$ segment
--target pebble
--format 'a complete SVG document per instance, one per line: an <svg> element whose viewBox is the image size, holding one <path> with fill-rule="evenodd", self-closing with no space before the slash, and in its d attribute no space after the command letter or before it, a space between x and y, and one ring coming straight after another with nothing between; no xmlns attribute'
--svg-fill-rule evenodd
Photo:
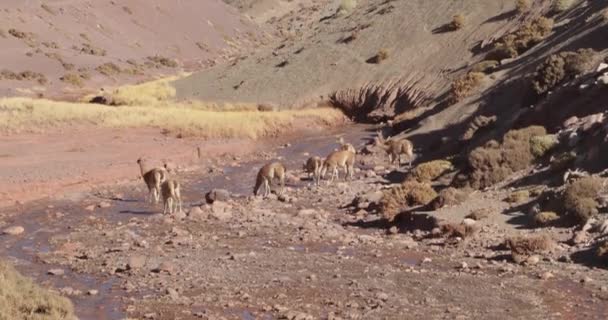
<svg viewBox="0 0 608 320"><path fill-rule="evenodd" d="M25 230L23 227L19 226L12 226L3 230L3 234L7 235L11 235L14 236L22 234Z"/></svg>
<svg viewBox="0 0 608 320"><path fill-rule="evenodd" d="M87 293L88 295L93 296L97 295L98 294L98 290L92 289L93 290L89 290Z"/></svg>
<svg viewBox="0 0 608 320"><path fill-rule="evenodd" d="M64 273L65 273L63 269L51 269L46 272L50 275L59 276L64 275Z"/></svg>
<svg viewBox="0 0 608 320"><path fill-rule="evenodd" d="M545 272L540 275L539 274L539 278L543 280L547 280L552 278L555 276L550 272Z"/></svg>

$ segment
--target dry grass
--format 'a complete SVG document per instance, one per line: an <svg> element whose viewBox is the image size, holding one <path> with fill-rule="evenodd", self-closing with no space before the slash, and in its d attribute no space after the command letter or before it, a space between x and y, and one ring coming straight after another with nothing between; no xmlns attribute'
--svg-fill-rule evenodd
<svg viewBox="0 0 608 320"><path fill-rule="evenodd" d="M537 68L532 84L535 91L539 94L545 93L564 81L592 70L595 53L592 49L580 49L575 52L568 51L554 54L549 57Z"/></svg>
<svg viewBox="0 0 608 320"><path fill-rule="evenodd" d="M546 130L542 127L538 126L532 126L522 129L509 131L503 138L503 142L500 144L494 140L490 141L483 146L475 149L469 154L468 161L470 169L469 180L470 186L474 188L483 188L491 186L503 180L513 173L524 169L531 165L535 157L531 152L530 141L532 137L546 134Z"/></svg>
<svg viewBox="0 0 608 320"><path fill-rule="evenodd" d="M556 244L549 236L545 235L539 235L541 236L519 237L513 237L506 240L505 244L511 251L512 256L515 262L520 263L524 261L528 257L532 255L550 251L554 248Z"/></svg>
<svg viewBox="0 0 608 320"><path fill-rule="evenodd" d="M25 98L0 98L0 127L9 132L42 132L48 129L79 124L102 127L145 127L160 128L170 132L207 138L227 138L234 137L255 139L266 136L272 136L291 130L298 122L307 121L321 125L334 125L342 121L343 115L338 109L324 108L293 110L274 112L242 111L218 111L201 110L202 106L193 106L169 103L141 106L110 107L96 104L56 102L47 100L37 100Z"/></svg>
<svg viewBox="0 0 608 320"><path fill-rule="evenodd" d="M485 60L476 64L471 68L471 72L482 73L488 74L489 73L493 72L499 65L499 61L493 60Z"/></svg>
<svg viewBox="0 0 608 320"><path fill-rule="evenodd" d="M69 73L64 75L60 78L61 81L77 87L83 87L84 83L83 79L80 75L73 73Z"/></svg>
<svg viewBox="0 0 608 320"><path fill-rule="evenodd" d="M468 238L474 235L479 231L479 227L476 225L470 225L450 223L445 223L440 226L441 235L447 238Z"/></svg>
<svg viewBox="0 0 608 320"><path fill-rule="evenodd" d="M461 14L458 14L454 15L451 23L450 24L451 29L454 30L458 30L462 29L465 25L466 21L464 16Z"/></svg>
<svg viewBox="0 0 608 320"><path fill-rule="evenodd" d="M458 79L453 82L451 86L451 90L450 92L452 102L458 102L471 95L482 83L485 78L485 74L480 72L471 72Z"/></svg>
<svg viewBox="0 0 608 320"><path fill-rule="evenodd" d="M474 210L464 218L467 218L472 219L478 221L488 218L492 212L490 209L486 208L481 208L479 209Z"/></svg>
<svg viewBox="0 0 608 320"><path fill-rule="evenodd" d="M398 214L409 207L419 205L425 205L429 203L438 196L437 194L429 184L415 181L407 181L402 184L394 187L385 191L380 205L383 216L389 221L393 221Z"/></svg>
<svg viewBox="0 0 608 320"><path fill-rule="evenodd" d="M554 27L554 22L551 18L540 17L539 18L524 25L516 31L503 37L494 44L494 49L485 58L489 60L499 60L510 58L514 58L530 49L535 45L539 43L549 35Z"/></svg>
<svg viewBox="0 0 608 320"><path fill-rule="evenodd" d="M591 217L597 214L599 205L595 199L602 187L602 183L601 179L594 177L584 177L573 182L567 186L563 196L563 201L564 209L579 223L583 224Z"/></svg>
<svg viewBox="0 0 608 320"><path fill-rule="evenodd" d="M552 224L559 220L559 215L556 213L552 211L543 211L535 214L533 218L535 225L540 226L547 226Z"/></svg>
<svg viewBox="0 0 608 320"><path fill-rule="evenodd" d="M337 11L339 13L349 13L355 9L357 5L357 0L341 0L340 4Z"/></svg>
<svg viewBox="0 0 608 320"><path fill-rule="evenodd" d="M552 9L556 12L561 13L559 12L563 12L571 8L573 5L575 1L573 0L554 0Z"/></svg>
<svg viewBox="0 0 608 320"><path fill-rule="evenodd" d="M448 187L440 191L438 196L430 203L430 207L435 210L439 209L446 206L453 206L458 205L466 201L471 190L463 189L459 189L452 187Z"/></svg>
<svg viewBox="0 0 608 320"><path fill-rule="evenodd" d="M531 3L529 2L532 0L517 0L516 3L516 9L518 13L525 13L529 11L531 7Z"/></svg>
<svg viewBox="0 0 608 320"><path fill-rule="evenodd" d="M73 308L72 303L67 299L37 286L30 280L20 275L13 267L6 263L0 261L0 319L50 320L59 320L76 319Z"/></svg>
<svg viewBox="0 0 608 320"><path fill-rule="evenodd" d="M388 59L389 55L389 51L387 49L381 48L376 55L367 60L368 63L377 64L379 64L385 60Z"/></svg>
<svg viewBox="0 0 608 320"><path fill-rule="evenodd" d="M170 68L174 68L178 67L178 63L175 60L161 56L151 56L147 57L147 59L150 64L151 62L153 66L157 68L165 67Z"/></svg>
<svg viewBox="0 0 608 320"><path fill-rule="evenodd" d="M536 157L541 157L558 145L559 141L556 135L544 135L540 136L535 136L530 138L530 146L532 154Z"/></svg>
<svg viewBox="0 0 608 320"><path fill-rule="evenodd" d="M121 69L116 64L109 62L101 65L96 68L97 71L102 74L106 76L111 76L116 75L121 73Z"/></svg>
<svg viewBox="0 0 608 320"><path fill-rule="evenodd" d="M600 260L604 262L608 262L608 240L605 240L598 245L595 252L596 257Z"/></svg>
<svg viewBox="0 0 608 320"><path fill-rule="evenodd" d="M453 165L449 161L445 160L435 160L423 163L416 166L412 173L413 178L414 178L420 182L430 182L438 178L445 173L453 169Z"/></svg>
<svg viewBox="0 0 608 320"><path fill-rule="evenodd" d="M512 193L507 196L506 201L506 202L514 204L518 204L523 203L529 200L530 196L530 192L527 190L521 190Z"/></svg>

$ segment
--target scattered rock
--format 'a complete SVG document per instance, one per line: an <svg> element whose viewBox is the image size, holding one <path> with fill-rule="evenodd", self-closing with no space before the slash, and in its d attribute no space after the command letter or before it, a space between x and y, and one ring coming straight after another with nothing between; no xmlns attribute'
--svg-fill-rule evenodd
<svg viewBox="0 0 608 320"><path fill-rule="evenodd" d="M229 200L231 195L230 194L227 190L223 189L213 189L205 195L206 202L210 204L212 204L216 201L221 201L225 202Z"/></svg>
<svg viewBox="0 0 608 320"><path fill-rule="evenodd" d="M228 220L232 218L232 210L231 206L224 202L218 201L213 203L211 207L211 211L209 215L209 217L217 220L224 221Z"/></svg>
<svg viewBox="0 0 608 320"><path fill-rule="evenodd" d="M111 203L107 201L104 201L98 204L99 209L100 208L107 208L111 207Z"/></svg>
<svg viewBox="0 0 608 320"><path fill-rule="evenodd" d="M136 270L140 269L144 267L146 263L146 258L143 256L132 256L128 258L128 260L126 266L128 270Z"/></svg>
<svg viewBox="0 0 608 320"><path fill-rule="evenodd" d="M545 272L541 274L540 273L539 278L543 280L547 280L552 278L555 276L550 272Z"/></svg>
<svg viewBox="0 0 608 320"><path fill-rule="evenodd" d="M95 205L90 205L88 206L87 207L86 205L85 210L90 211L94 211L96 207Z"/></svg>
<svg viewBox="0 0 608 320"><path fill-rule="evenodd" d="M593 279L587 276L585 276L582 280L581 278L581 283L589 283L593 282Z"/></svg>
<svg viewBox="0 0 608 320"><path fill-rule="evenodd" d="M98 294L98 290L92 289L88 291L87 290L87 294L91 296L94 296Z"/></svg>
<svg viewBox="0 0 608 320"><path fill-rule="evenodd" d="M22 227L20 226L12 226L3 230L2 234L14 236L22 234L26 230Z"/></svg>
<svg viewBox="0 0 608 320"><path fill-rule="evenodd" d="M196 206L192 208L191 208L188 213L188 217L193 220L202 221L200 220L205 220L209 217L209 213L201 209L201 207Z"/></svg>
<svg viewBox="0 0 608 320"><path fill-rule="evenodd" d="M64 275L64 273L65 273L63 269L51 269L46 272L50 275L59 276Z"/></svg>
<svg viewBox="0 0 608 320"><path fill-rule="evenodd" d="M166 290L166 294L174 301L175 301L179 300L180 296L176 289L172 288L167 288Z"/></svg>
<svg viewBox="0 0 608 320"><path fill-rule="evenodd" d="M532 266L538 264L540 261L540 257L537 255L533 255L529 257L528 257L525 262L526 264Z"/></svg>

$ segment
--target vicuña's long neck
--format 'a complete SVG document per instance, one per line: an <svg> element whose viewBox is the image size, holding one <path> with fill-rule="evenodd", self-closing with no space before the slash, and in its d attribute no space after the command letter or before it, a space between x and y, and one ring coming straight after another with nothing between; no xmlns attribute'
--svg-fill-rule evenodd
<svg viewBox="0 0 608 320"><path fill-rule="evenodd" d="M143 160L139 162L140 169L142 177L147 172L145 167L145 163Z"/></svg>

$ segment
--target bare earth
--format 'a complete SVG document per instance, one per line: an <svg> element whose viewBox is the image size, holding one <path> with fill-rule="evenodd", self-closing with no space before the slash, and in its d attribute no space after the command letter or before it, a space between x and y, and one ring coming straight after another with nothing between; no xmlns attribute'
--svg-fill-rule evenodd
<svg viewBox="0 0 608 320"><path fill-rule="evenodd" d="M385 185L398 170L381 168L387 159L376 155L359 157L357 178L351 183L338 182L314 188L300 169L310 149L323 155L336 147L336 134L306 134L286 146L283 141L274 141L275 147L238 158L223 157L201 166L184 168L177 173L184 183L185 215L158 215L160 208L144 203L145 189L140 180L113 186L95 188L75 201L69 199L33 202L6 210L0 218L0 226L22 225L26 230L23 235L12 237L4 236L0 254L11 258L21 271L55 287L73 299L82 319L120 319L127 315L139 319L528 319L602 319L607 311L606 273L561 259L574 249L563 243L532 266L514 264L501 244L505 235L534 232L514 228L494 217L481 222L481 232L467 240L432 238L426 229L391 232L372 210L360 210L351 204L353 199ZM290 171L285 199L254 199L249 196L258 167L275 158L284 159ZM473 209L481 205L504 209L501 193L476 193L466 204L440 211L444 217ZM346 128L346 138L359 148L370 137L366 127ZM204 193L213 188L225 188L231 193L230 200L204 204ZM50 269L61 269L65 274L53 276L46 274ZM550 230L567 237L571 229ZM493 215L504 216L497 210Z"/></svg>

